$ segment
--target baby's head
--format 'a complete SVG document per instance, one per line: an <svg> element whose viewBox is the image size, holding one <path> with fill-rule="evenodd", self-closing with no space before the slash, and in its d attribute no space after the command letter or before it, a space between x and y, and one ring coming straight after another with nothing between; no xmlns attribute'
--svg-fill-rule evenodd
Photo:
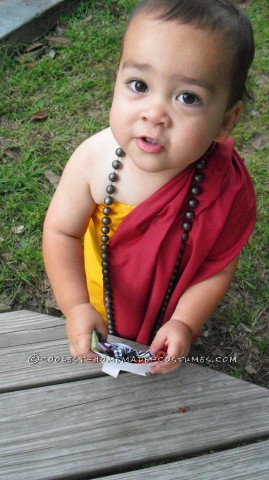
<svg viewBox="0 0 269 480"><path fill-rule="evenodd" d="M128 24L124 38L110 115L110 124L112 132L117 142L132 159L138 168L154 172L161 172L173 169L174 173L182 170L202 156L213 141L222 142L229 136L238 120L242 109L242 99L248 94L245 86L248 70L254 55L254 45L251 25L246 15L228 0L143 0L136 8Z"/></svg>
<svg viewBox="0 0 269 480"><path fill-rule="evenodd" d="M142 0L134 10L128 22L122 44L122 51L124 47L124 41L130 27L136 18L148 16L157 20L175 22L192 25L196 28L204 29L218 34L222 37L223 43L223 50L229 48L231 61L230 80L230 95L228 109L238 101L247 98L252 98L246 86L247 74L254 57L255 50L252 27L250 22L247 16L242 9L229 0Z"/></svg>

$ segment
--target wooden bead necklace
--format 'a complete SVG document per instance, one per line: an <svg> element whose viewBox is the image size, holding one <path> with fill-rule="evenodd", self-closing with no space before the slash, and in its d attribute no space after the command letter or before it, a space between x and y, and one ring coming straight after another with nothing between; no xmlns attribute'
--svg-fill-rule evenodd
<svg viewBox="0 0 269 480"><path fill-rule="evenodd" d="M101 262L103 279L104 301L106 312L109 334L116 335L115 326L113 300L113 289L110 280L109 262L110 236L109 238L112 211L111 206L114 202L113 194L116 190L114 183L118 181L119 177L117 171L122 167L122 163L120 159L124 157L125 153L122 148L117 148L115 152L117 159L112 162L113 171L108 177L110 182L106 189L107 194L104 200L103 216L101 220L102 225L101 230ZM187 201L188 206L184 216L184 220L181 226L183 232L181 238L178 255L175 264L166 292L156 319L154 329L152 333L152 339L161 326L171 297L181 274L180 267L186 245L193 222L195 218L195 209L199 203L196 197L200 195L202 190L200 186L204 179L204 173L202 173L207 164L205 159L202 158L196 162L192 183Z"/></svg>

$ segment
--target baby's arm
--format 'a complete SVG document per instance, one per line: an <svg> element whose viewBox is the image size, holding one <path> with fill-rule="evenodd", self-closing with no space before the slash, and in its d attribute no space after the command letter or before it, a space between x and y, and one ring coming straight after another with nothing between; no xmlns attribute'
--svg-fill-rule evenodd
<svg viewBox="0 0 269 480"><path fill-rule="evenodd" d="M191 345L191 340L194 335L198 334L204 324L220 302L229 288L238 264L238 257L221 271L207 279L187 289L181 297L171 318L168 322L161 327L151 345L150 351L155 354L165 345L167 348L167 356L171 358L170 362L164 362L151 369L151 373L165 373L174 370L180 366L180 362L174 360L187 356Z"/></svg>
<svg viewBox="0 0 269 480"><path fill-rule="evenodd" d="M58 187L48 210L44 224L43 248L45 265L59 307L66 317L67 334L69 338L70 352L73 356L77 356L90 358L94 356L89 349L91 332L96 329L106 338L107 332L105 325L101 317L91 305L87 289L84 265L82 239L95 206L91 193L87 176L89 171L89 157L86 144L82 144L72 156L65 169Z"/></svg>

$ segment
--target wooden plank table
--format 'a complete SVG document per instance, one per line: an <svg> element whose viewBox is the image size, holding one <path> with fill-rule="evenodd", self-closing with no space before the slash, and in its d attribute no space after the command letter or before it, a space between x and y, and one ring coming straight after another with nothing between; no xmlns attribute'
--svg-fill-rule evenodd
<svg viewBox="0 0 269 480"><path fill-rule="evenodd" d="M75 362L69 355L63 319L26 311L0 313L1 351L0 374L0 478L5 480L76 479L137 480L141 479L184 480L190 479L209 480L269 479L269 390L233 378L196 364L185 364L172 374L143 377L122 372L116 380L102 373L100 364ZM187 409L185 413L178 413L179 406Z"/></svg>

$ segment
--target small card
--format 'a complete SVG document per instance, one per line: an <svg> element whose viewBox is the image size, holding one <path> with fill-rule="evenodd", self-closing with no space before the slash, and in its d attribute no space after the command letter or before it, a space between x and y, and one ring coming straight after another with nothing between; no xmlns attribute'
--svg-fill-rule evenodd
<svg viewBox="0 0 269 480"><path fill-rule="evenodd" d="M144 376L146 375L150 368L164 358L164 353L160 352L156 355L151 354L149 350L144 352L136 349L125 344L119 343L112 343L102 342L100 335L96 331L92 331L92 335L91 350L99 356L103 365L102 371L116 378L120 371L124 371Z"/></svg>

